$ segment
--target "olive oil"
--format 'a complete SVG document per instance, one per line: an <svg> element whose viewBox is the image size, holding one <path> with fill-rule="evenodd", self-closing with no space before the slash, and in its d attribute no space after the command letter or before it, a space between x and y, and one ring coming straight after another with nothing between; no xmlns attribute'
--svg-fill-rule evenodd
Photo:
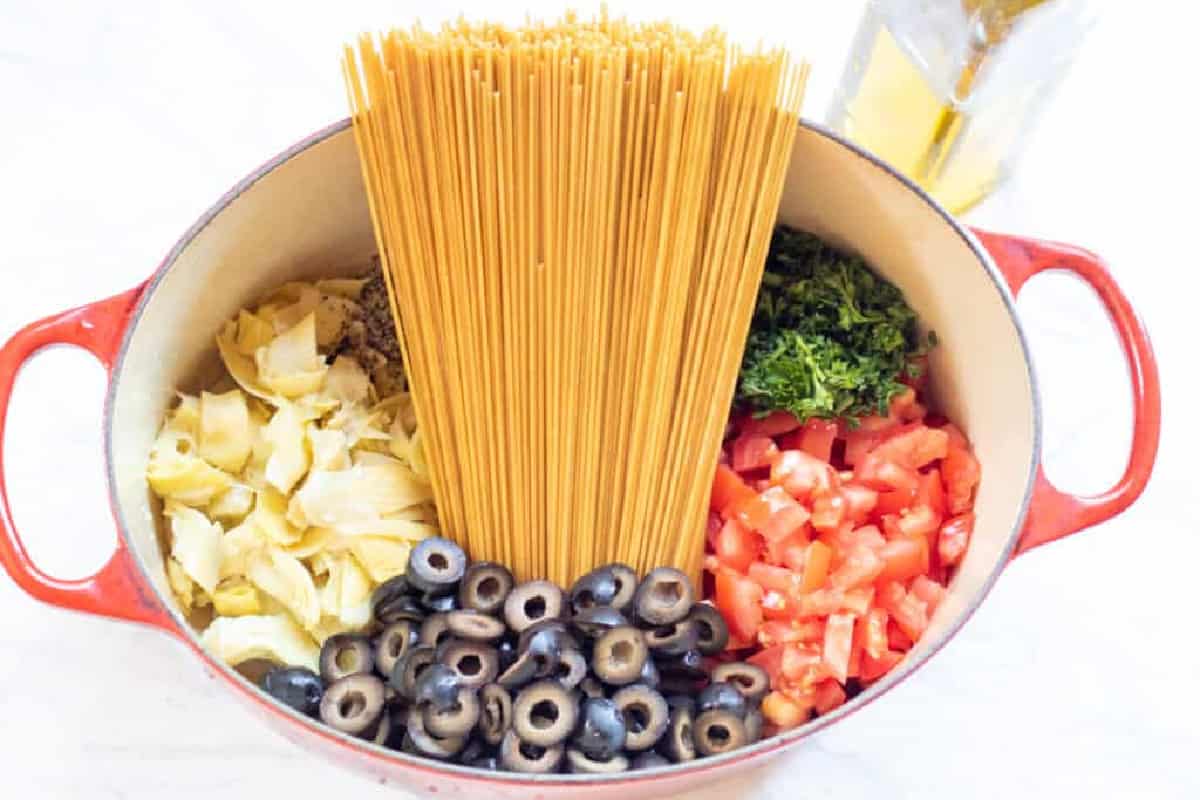
<svg viewBox="0 0 1200 800"><path fill-rule="evenodd" d="M903 172L956 214L978 203L1009 173L1040 115L1063 77L1082 31L1091 24L1090 3L1074 0L870 0L856 37L850 58L830 112L830 126Z"/></svg>

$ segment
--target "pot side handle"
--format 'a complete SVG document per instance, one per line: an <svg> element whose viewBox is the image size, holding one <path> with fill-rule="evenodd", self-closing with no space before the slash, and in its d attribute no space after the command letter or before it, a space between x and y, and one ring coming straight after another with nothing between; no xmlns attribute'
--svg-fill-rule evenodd
<svg viewBox="0 0 1200 800"><path fill-rule="evenodd" d="M1159 444L1161 413L1161 401L1158 369L1147 332L1134 309L1113 278L1102 259L1090 252L1070 245L974 230L975 234L991 255L1014 295L1035 275L1048 270L1065 270L1081 278L1095 291L1113 323L1128 365L1131 383L1134 421L1130 455L1123 474L1114 486L1102 493L1088 496L1077 496L1057 490L1045 476L1043 466L1039 464L1024 530L1014 552L1014 556L1111 518L1125 509L1141 495L1151 475Z"/></svg>
<svg viewBox="0 0 1200 800"><path fill-rule="evenodd" d="M85 349L98 359L110 374L129 316L143 289L139 286L122 294L45 318L18 331L0 350L0 562L18 585L35 598L53 605L103 616L155 625L169 631L175 631L175 625L147 585L121 537L111 559L92 576L76 580L61 580L46 574L31 560L13 521L6 488L4 436L10 399L17 375L25 362L43 348L54 345L73 345Z"/></svg>

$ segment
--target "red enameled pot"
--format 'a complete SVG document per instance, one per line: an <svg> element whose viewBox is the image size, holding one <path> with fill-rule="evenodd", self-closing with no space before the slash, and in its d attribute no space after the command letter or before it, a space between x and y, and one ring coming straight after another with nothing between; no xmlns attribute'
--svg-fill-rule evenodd
<svg viewBox="0 0 1200 800"><path fill-rule="evenodd" d="M72 344L86 349L104 364L110 376L104 419L106 478L119 535L116 553L98 573L82 580L56 580L32 563L13 523L3 483L4 451L0 449L0 560L13 579L30 594L53 605L155 626L182 640L208 669L290 738L381 780L444 796L633 798L672 795L755 766L879 698L919 667L965 623L1013 556L1113 517L1138 497L1150 476L1160 434L1160 391L1156 365L1144 327L1099 257L1075 247L966 229L910 182L874 158L816 126L802 124L796 143L779 218L859 253L903 290L925 324L938 331L940 344L931 360L937 405L972 439L984 473L976 504L977 524L969 551L927 633L897 668L846 705L802 727L727 755L679 766L612 776L559 775L535 777L491 773L419 760L337 734L272 701L203 649L174 602L165 577L154 508L144 477L146 455L164 411L178 388L195 389L219 368L212 340L221 323L255 295L287 280L361 269L375 248L352 135L345 120L315 134L268 162L225 195L183 236L147 282L121 294L35 322L14 335L0 351L0 447L13 383L22 363L48 344ZM1116 328L1129 367L1134 415L1132 447L1125 473L1109 491L1085 498L1064 493L1051 486L1040 467L1041 413L1032 363L1013 298L1028 279L1045 270L1067 270L1094 288Z"/></svg>

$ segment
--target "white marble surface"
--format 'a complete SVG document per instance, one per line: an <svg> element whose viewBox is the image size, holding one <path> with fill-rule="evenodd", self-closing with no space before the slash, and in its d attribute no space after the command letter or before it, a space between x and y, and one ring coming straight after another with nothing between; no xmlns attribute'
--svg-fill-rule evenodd
<svg viewBox="0 0 1200 800"><path fill-rule="evenodd" d="M1197 124L1189 53L1198 16L1181 3L1113 3L1085 49L1014 182L970 217L977 225L1076 242L1103 253L1151 326L1163 374L1165 434L1156 476L1141 502L1120 519L1017 560L964 631L917 676L880 701L739 785L715 787L700 796L897 798L1108 797L1196 798L1200 791L1195 765L1200 710L1200 656L1194 576L1200 559L1200 513L1195 502L1196 427L1181 420L1200 385L1195 357ZM270 3L106 4L0 1L0 337L37 317L129 287L145 277L189 223L241 175L304 134L345 113L336 59L341 41L358 30L448 12L438 3ZM74 615L38 604L0 577L0 757L6 798L157 798L402 796L308 756L271 732L206 677L182 647L149 630ZM105 560L115 538L103 494L98 445L102 373L84 354L56 350L31 364L19 384L8 443L15 515L39 563L62 577L83 576ZM1099 489L1119 471L1129 434L1125 372L1098 305L1071 280L1047 277L1031 287L1020 304L1039 360L1046 410L1049 473L1071 489ZM818 65L807 113L821 116L860 3L790 2L782 18L765 3L724 4L648 2L627 4L637 11L724 22L743 34L767 34L811 53ZM497 13L494 3L463 2L467 14Z"/></svg>

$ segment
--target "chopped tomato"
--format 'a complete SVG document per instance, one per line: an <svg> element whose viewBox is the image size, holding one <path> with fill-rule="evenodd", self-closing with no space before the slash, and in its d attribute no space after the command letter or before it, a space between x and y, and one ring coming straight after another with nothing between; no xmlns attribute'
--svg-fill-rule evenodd
<svg viewBox="0 0 1200 800"><path fill-rule="evenodd" d="M825 666L834 678L842 682L846 681L852 645L855 617L853 614L837 613L829 616L826 622L822 659Z"/></svg>
<svg viewBox="0 0 1200 800"><path fill-rule="evenodd" d="M813 592L823 585L829 572L832 552L828 545L818 540L808 544L800 588L802 592Z"/></svg>
<svg viewBox="0 0 1200 800"><path fill-rule="evenodd" d="M887 612L879 608L873 608L857 620L856 627L856 634L865 653L873 658L880 658L887 649L887 629L888 617Z"/></svg>
<svg viewBox="0 0 1200 800"><path fill-rule="evenodd" d="M914 641L918 640L921 634L928 625L928 611L925 602L905 590L903 586L897 582L884 583L878 593L878 605L889 613L893 621Z"/></svg>
<svg viewBox="0 0 1200 800"><path fill-rule="evenodd" d="M867 487L854 484L842 486L840 493L845 502L847 516L858 524L866 521L878 502L879 493Z"/></svg>
<svg viewBox="0 0 1200 800"><path fill-rule="evenodd" d="M802 617L825 616L841 611L845 602L844 594L841 590L825 589L821 588L814 591L800 594L796 599L797 614Z"/></svg>
<svg viewBox="0 0 1200 800"><path fill-rule="evenodd" d="M773 560L781 560L784 548L788 542L797 541L802 544L808 540L806 529L810 516L808 510L794 502L780 506L770 518L759 530L767 541Z"/></svg>
<svg viewBox="0 0 1200 800"><path fill-rule="evenodd" d="M885 436L885 432L876 430L867 430L861 427L845 432L845 447L843 459L848 466L855 467L870 451L874 449Z"/></svg>
<svg viewBox="0 0 1200 800"><path fill-rule="evenodd" d="M839 426L835 421L822 419L809 419L799 432L799 449L813 456L826 462L830 461L834 442L838 436Z"/></svg>
<svg viewBox="0 0 1200 800"><path fill-rule="evenodd" d="M899 515L895 524L895 529L901 537L922 537L928 539L938 528L941 523L941 518L935 515L933 511L925 506L918 505Z"/></svg>
<svg viewBox="0 0 1200 800"><path fill-rule="evenodd" d="M797 500L807 501L814 492L827 492L837 487L837 477L833 468L827 463L803 451L797 450L783 450L777 457L771 469L770 477L772 482L782 487Z"/></svg>
<svg viewBox="0 0 1200 800"><path fill-rule="evenodd" d="M851 531L848 541L850 547L858 547L856 546L868 547L876 550L883 547L886 542L885 538L876 525L865 525Z"/></svg>
<svg viewBox="0 0 1200 800"><path fill-rule="evenodd" d="M958 563L965 553L974 524L974 512L968 512L951 518L942 526L938 535L937 543L938 555L943 565L950 566Z"/></svg>
<svg viewBox="0 0 1200 800"><path fill-rule="evenodd" d="M905 652L911 648L913 644L912 640L899 626L895 621L889 621L887 629L887 636L889 648L896 651Z"/></svg>
<svg viewBox="0 0 1200 800"><path fill-rule="evenodd" d="M859 678L865 682L871 682L881 677L897 665L903 658L903 653L887 650L880 657L874 658L864 651Z"/></svg>
<svg viewBox="0 0 1200 800"><path fill-rule="evenodd" d="M731 468L725 465L718 465L710 497L710 509L727 517L731 515L734 508L754 497L756 492Z"/></svg>
<svg viewBox="0 0 1200 800"><path fill-rule="evenodd" d="M793 569L792 563L803 564L804 550L808 541L807 530L806 526L802 525L786 537L776 539L766 538L766 558L769 563L780 565L785 565Z"/></svg>
<svg viewBox="0 0 1200 800"><path fill-rule="evenodd" d="M813 528L823 532L836 530L842 524L847 512L847 502L840 493L825 493L816 495L812 505L811 523Z"/></svg>
<svg viewBox="0 0 1200 800"><path fill-rule="evenodd" d="M917 576L922 576L929 570L929 548L927 540L923 537L909 537L901 536L886 542L879 551L883 566L878 576L881 579L891 581L906 581Z"/></svg>
<svg viewBox="0 0 1200 800"><path fill-rule="evenodd" d="M715 604L722 614L732 633L743 639L753 640L763 620L763 613L761 605L763 590L758 584L727 569L721 569L716 574Z"/></svg>
<svg viewBox="0 0 1200 800"><path fill-rule="evenodd" d="M855 477L857 481L868 487L880 491L901 490L916 491L919 483L918 474L915 470L888 460L876 450L869 453L856 464Z"/></svg>
<svg viewBox="0 0 1200 800"><path fill-rule="evenodd" d="M849 552L841 564L830 577L830 584L836 588L851 589L870 584L882 573L885 567L885 561L871 548L859 545Z"/></svg>
<svg viewBox="0 0 1200 800"><path fill-rule="evenodd" d="M918 491L902 489L898 490L877 492L877 501L873 512L880 516L891 514L897 515L903 510L909 508L915 501ZM940 477L934 473L938 480L940 487Z"/></svg>
<svg viewBox="0 0 1200 800"><path fill-rule="evenodd" d="M940 468L946 491L947 506L950 514L961 514L970 510L974 491L980 480L981 472L979 463L965 446L951 446L942 462Z"/></svg>
<svg viewBox="0 0 1200 800"><path fill-rule="evenodd" d="M944 430L930 428L923 425L917 425L901 429L879 444L871 454L885 461L891 462L911 470L917 470L933 461L943 458L947 455L949 436Z"/></svg>
<svg viewBox="0 0 1200 800"><path fill-rule="evenodd" d="M934 612L946 595L946 588L941 584L924 575L918 575L913 581L910 589L911 593L926 604L929 616L932 616Z"/></svg>
<svg viewBox="0 0 1200 800"><path fill-rule="evenodd" d="M758 555L760 547L757 537L734 519L727 520L716 536L713 549L719 561L729 567L739 572L745 572Z"/></svg>
<svg viewBox="0 0 1200 800"><path fill-rule="evenodd" d="M850 611L857 615L862 615L867 613L871 607L875 596L875 589L872 585L845 591L842 595L841 609L846 611Z"/></svg>
<svg viewBox="0 0 1200 800"><path fill-rule="evenodd" d="M830 671L823 658L821 649L818 645L799 643L790 643L785 649L781 664L781 674L783 679L793 684L798 684L802 691L809 691L820 680L831 675Z"/></svg>
<svg viewBox="0 0 1200 800"><path fill-rule="evenodd" d="M742 419L739 428L741 434L773 437L788 433L800 427L801 423L788 411L778 410L761 417L748 415Z"/></svg>
<svg viewBox="0 0 1200 800"><path fill-rule="evenodd" d="M919 474L919 482L913 504L927 507L939 518L944 517L946 512L945 497L944 489L939 471L935 470Z"/></svg>
<svg viewBox="0 0 1200 800"><path fill-rule="evenodd" d="M784 567L770 565L759 561L755 561L749 565L747 576L766 591L773 591L786 594L797 589L801 579L791 570Z"/></svg>
<svg viewBox="0 0 1200 800"><path fill-rule="evenodd" d="M947 422L938 428L945 432L949 438L949 442L950 446L965 449L969 449L969 443L966 437L958 427L951 423Z"/></svg>
<svg viewBox="0 0 1200 800"><path fill-rule="evenodd" d="M760 628L758 636L761 645L768 647L778 644L798 642L805 643L813 643L820 642L825 634L825 622L821 620L769 620Z"/></svg>
<svg viewBox="0 0 1200 800"><path fill-rule="evenodd" d="M717 535L723 526L722 518L717 514L710 511L707 519L706 528L706 539L710 548L714 547Z"/></svg>
<svg viewBox="0 0 1200 800"><path fill-rule="evenodd" d="M795 604L787 594L772 590L767 590L764 594L761 605L765 620L793 620L797 614Z"/></svg>
<svg viewBox="0 0 1200 800"><path fill-rule="evenodd" d="M803 509L782 487L774 486L742 502L736 507L735 515L739 522L748 529L757 531L769 524L774 516L785 509Z"/></svg>
<svg viewBox="0 0 1200 800"><path fill-rule="evenodd" d="M765 647L747 658L747 662L759 667L765 671L771 679L772 686L776 686L776 679L780 676L783 654L787 648L787 644L778 644Z"/></svg>
<svg viewBox="0 0 1200 800"><path fill-rule="evenodd" d="M782 729L788 729L797 727L807 721L809 716L811 707L798 702L780 691L772 691L762 700L761 707L764 719Z"/></svg>
<svg viewBox="0 0 1200 800"><path fill-rule="evenodd" d="M768 436L743 434L733 441L731 459L731 466L737 472L742 473L769 468L779 451L775 441Z"/></svg>
<svg viewBox="0 0 1200 800"><path fill-rule="evenodd" d="M848 698L844 688L835 680L827 680L819 683L814 691L814 705L818 714L825 714L844 704Z"/></svg>

